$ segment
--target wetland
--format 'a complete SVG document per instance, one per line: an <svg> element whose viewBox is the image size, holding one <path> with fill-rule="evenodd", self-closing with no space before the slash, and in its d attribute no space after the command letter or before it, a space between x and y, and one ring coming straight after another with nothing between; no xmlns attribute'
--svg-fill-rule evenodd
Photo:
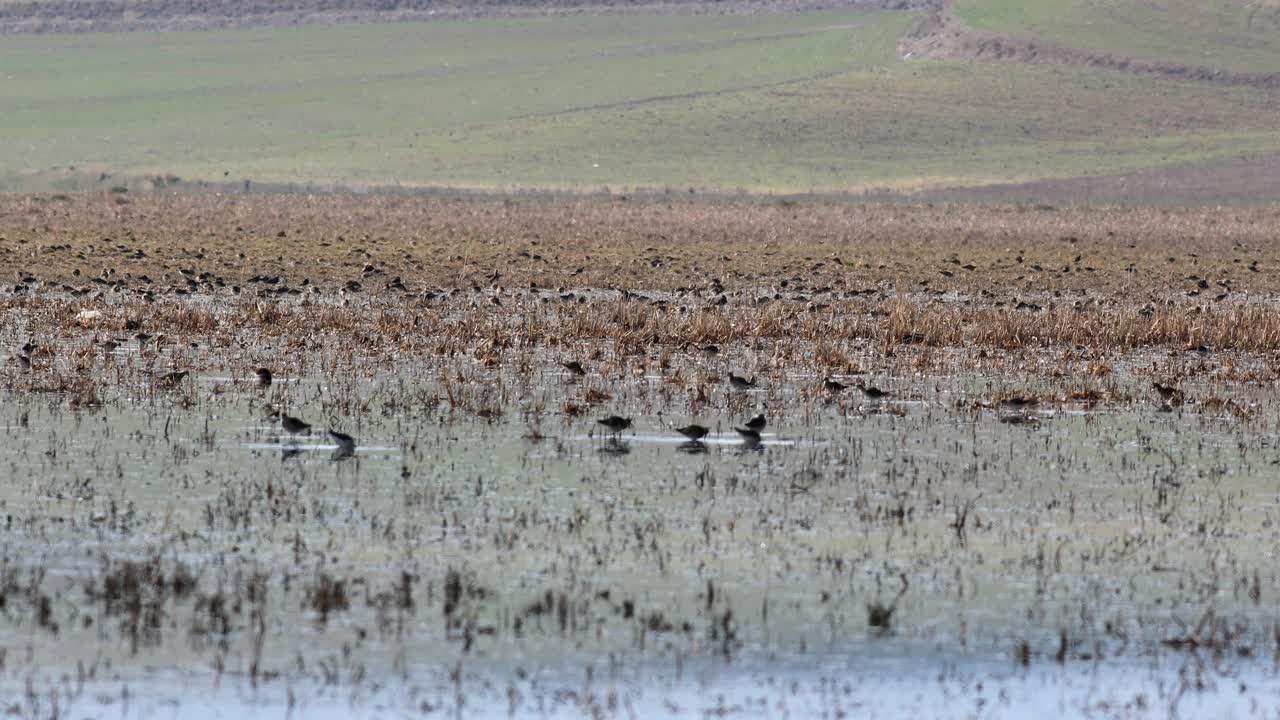
<svg viewBox="0 0 1280 720"><path fill-rule="evenodd" d="M831 201L594 197L99 194L0 197L0 523L0 687L12 716L351 717L453 716L640 717L1274 717L1280 704L1277 546L1280 452L1274 441L1280 345L1275 208L1113 209L848 204ZM708 430L698 442L675 430L696 423ZM764 428L739 432L757 414Z"/></svg>

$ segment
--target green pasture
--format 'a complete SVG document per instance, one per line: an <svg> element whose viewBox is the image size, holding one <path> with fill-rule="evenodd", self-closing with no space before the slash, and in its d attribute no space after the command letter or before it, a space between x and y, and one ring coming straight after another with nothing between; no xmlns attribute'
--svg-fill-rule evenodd
<svg viewBox="0 0 1280 720"><path fill-rule="evenodd" d="M1056 2L1026 2L1018 0L955 0L955 13L973 28L1028 38L1037 38L1051 44L1153 62L1214 67L1241 72L1280 73L1280 3L1273 0L1063 0Z"/></svg>
<svg viewBox="0 0 1280 720"><path fill-rule="evenodd" d="M318 26L201 32L7 36L0 49L0 190L92 188L146 175L175 175L187 180L363 186L395 185L594 190L600 187L775 192L909 190L945 184L967 185L1107 173L1280 150L1280 93L1075 68L898 60L895 43L913 19L907 13L846 10L728 17L624 16L499 19L370 25Z"/></svg>

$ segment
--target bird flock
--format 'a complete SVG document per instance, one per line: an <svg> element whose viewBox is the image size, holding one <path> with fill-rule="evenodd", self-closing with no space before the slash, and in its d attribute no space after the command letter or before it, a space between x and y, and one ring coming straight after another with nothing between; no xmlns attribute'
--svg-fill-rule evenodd
<svg viewBox="0 0 1280 720"><path fill-rule="evenodd" d="M748 420L740 427L734 426L734 430L739 436L745 446L751 449L759 449L763 447L762 433L768 422L765 414L759 413ZM695 423L669 429L688 439L680 449L691 452L705 451L703 440L712 432L709 427ZM867 385L861 381L851 386L827 377L822 385L828 394L837 394L851 387L858 388L868 400L879 401L891 394L879 388ZM611 415L597 420L598 424L607 430L614 444L610 446L616 451L620 449L615 442L621 433L633 426L632 418ZM737 391L747 391L759 387L755 376L749 378L729 371L726 376L730 387ZM586 375L586 370L579 361L565 361L560 365L576 376Z"/></svg>

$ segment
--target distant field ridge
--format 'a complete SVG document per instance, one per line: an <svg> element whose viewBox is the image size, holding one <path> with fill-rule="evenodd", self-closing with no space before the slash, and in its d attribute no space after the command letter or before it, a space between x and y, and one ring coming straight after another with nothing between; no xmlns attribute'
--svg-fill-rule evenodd
<svg viewBox="0 0 1280 720"><path fill-rule="evenodd" d="M1147 61L1113 53L1100 53L1052 44L1039 40L977 30L969 27L954 13L953 0L932 0L899 43L899 56L943 60L971 60L1079 66L1132 73L1175 80L1190 80L1257 87L1264 89L1280 89L1280 73L1250 72L1233 71L1213 66Z"/></svg>
<svg viewBox="0 0 1280 720"><path fill-rule="evenodd" d="M916 10L927 7L929 0L647 0L483 0L474 3L455 0L282 0L278 2L258 2L246 0L20 0L11 2L0 0L0 34L28 34L162 30L200 30L242 27L361 22L393 22L435 19L576 14L612 14L632 12L651 12L722 15L841 8Z"/></svg>

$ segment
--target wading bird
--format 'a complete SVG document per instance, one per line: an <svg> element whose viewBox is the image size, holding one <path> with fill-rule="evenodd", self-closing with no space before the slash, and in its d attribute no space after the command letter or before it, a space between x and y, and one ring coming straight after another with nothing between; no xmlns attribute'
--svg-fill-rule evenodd
<svg viewBox="0 0 1280 720"><path fill-rule="evenodd" d="M699 441L709 433L709 429L703 426L695 424L691 424L680 428L675 428L675 431L683 435L693 441Z"/></svg>
<svg viewBox="0 0 1280 720"><path fill-rule="evenodd" d="M281 413L280 418L281 425L284 430L291 434L295 434L310 433L311 425L296 417Z"/></svg>
<svg viewBox="0 0 1280 720"><path fill-rule="evenodd" d="M614 415L600 419L597 422L608 429L615 435L620 433L624 430L631 427L632 422L630 418L623 418L619 416Z"/></svg>
<svg viewBox="0 0 1280 720"><path fill-rule="evenodd" d="M745 427L758 433L764 429L767 424L767 420L765 414L758 414L745 423Z"/></svg>
<svg viewBox="0 0 1280 720"><path fill-rule="evenodd" d="M258 385L262 387L266 387L271 385L273 381L273 376L271 370L262 366L255 371Z"/></svg>
<svg viewBox="0 0 1280 720"><path fill-rule="evenodd" d="M728 380L733 388L739 390L744 390L756 387L756 381L754 377L750 379L736 375L732 372L728 372Z"/></svg>
<svg viewBox="0 0 1280 720"><path fill-rule="evenodd" d="M330 429L328 433L338 446L333 453L333 459L338 460L350 457L354 455L355 447L355 439L350 435Z"/></svg>
<svg viewBox="0 0 1280 720"><path fill-rule="evenodd" d="M868 386L864 383L860 381L857 386L868 399L876 400L889 396L888 392L873 386Z"/></svg>

